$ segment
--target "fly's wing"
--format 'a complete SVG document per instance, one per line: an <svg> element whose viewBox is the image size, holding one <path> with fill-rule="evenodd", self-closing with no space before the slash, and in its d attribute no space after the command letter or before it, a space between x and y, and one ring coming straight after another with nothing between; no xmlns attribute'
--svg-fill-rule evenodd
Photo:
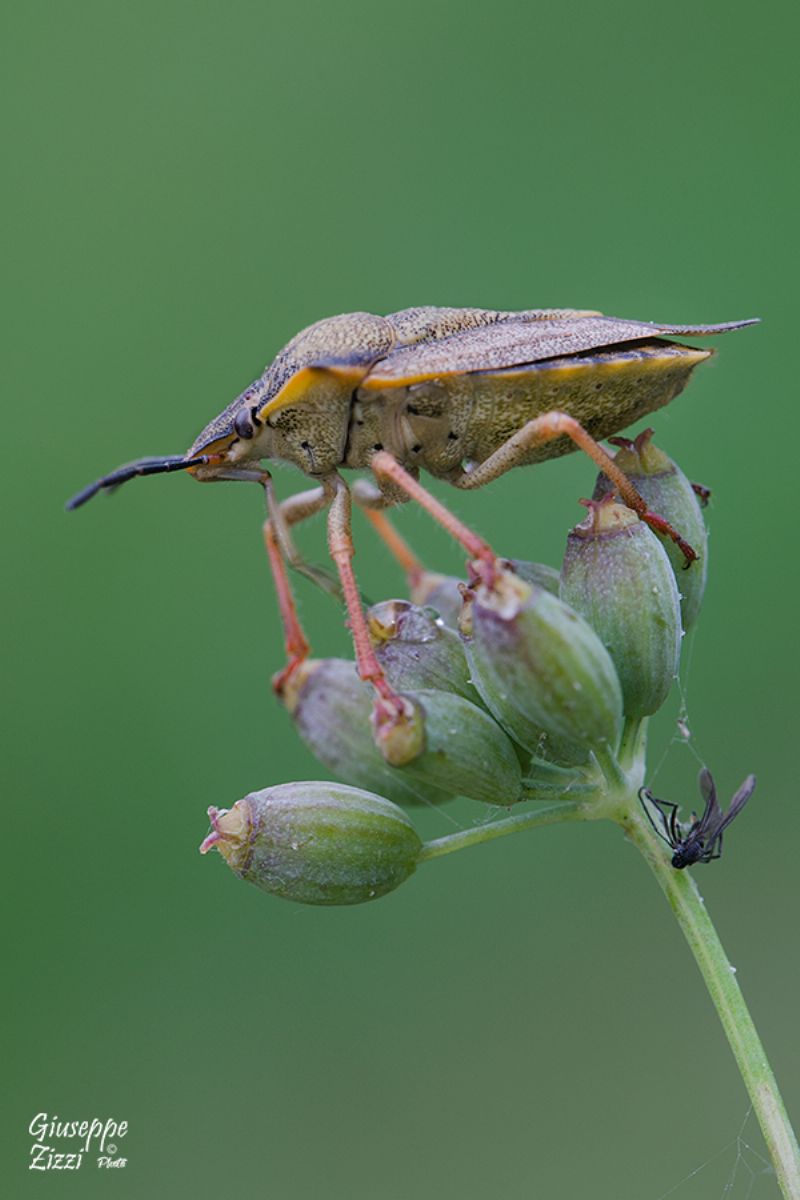
<svg viewBox="0 0 800 1200"><path fill-rule="evenodd" d="M755 788L756 780L754 775L748 776L734 796L726 812L722 811L717 800L714 782L709 771L703 769L700 774L700 789L706 801L706 807L698 826L698 832L703 838L706 845L710 847L717 839L721 839L722 833L743 808Z"/></svg>
<svg viewBox="0 0 800 1200"><path fill-rule="evenodd" d="M753 792L756 784L756 777L751 774L745 780L735 794L716 831L715 837L721 837L723 831L736 817L746 804Z"/></svg>
<svg viewBox="0 0 800 1200"><path fill-rule="evenodd" d="M716 787L711 773L706 767L699 772L698 785L704 801L704 811L702 819L704 823L717 814L722 815L717 800Z"/></svg>
<svg viewBox="0 0 800 1200"><path fill-rule="evenodd" d="M757 318L714 325L662 325L597 315L573 315L548 319L521 313L518 320L508 319L491 325L466 330L435 341L395 348L375 364L361 384L362 388L372 390L403 386L442 376L483 371L495 371L635 340L672 336L710 336L756 323Z"/></svg>
<svg viewBox="0 0 800 1200"><path fill-rule="evenodd" d="M704 800L704 811L699 820L694 820L693 830L708 843L714 839L723 819L723 814L718 802L715 784L711 773L706 767L700 771L698 781L699 789Z"/></svg>

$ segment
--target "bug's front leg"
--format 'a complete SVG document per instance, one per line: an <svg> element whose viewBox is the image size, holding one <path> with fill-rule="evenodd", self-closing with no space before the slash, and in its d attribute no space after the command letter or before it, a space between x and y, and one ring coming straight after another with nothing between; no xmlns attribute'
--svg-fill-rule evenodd
<svg viewBox="0 0 800 1200"><path fill-rule="evenodd" d="M267 488L267 502L272 530L271 534L277 541L284 559L289 567L340 601L343 597L338 579L323 567L308 562L298 549L291 535L291 527L316 514L330 502L331 497L322 486L295 495L279 503L271 488ZM265 539L267 534L265 525Z"/></svg>
<svg viewBox="0 0 800 1200"><path fill-rule="evenodd" d="M696 552L664 518L650 511L644 499L616 464L613 459L576 419L563 412L553 411L534 418L513 435L490 456L471 470L452 477L450 481L459 488L470 489L482 487L523 462L529 451L560 436L567 436L591 458L616 488L625 504L633 510L655 532L669 538L676 543L686 558L687 568L697 557Z"/></svg>
<svg viewBox="0 0 800 1200"><path fill-rule="evenodd" d="M294 496L280 504L276 503L270 479L265 484L266 502L271 515L263 524L263 537L276 592L284 637L284 643L287 661L283 669L273 677L272 686L277 694L281 694L287 681L296 669L310 654L310 645L301 626L286 568L284 545L281 539L281 528L288 537L289 526L315 513L329 501L329 497L322 488Z"/></svg>

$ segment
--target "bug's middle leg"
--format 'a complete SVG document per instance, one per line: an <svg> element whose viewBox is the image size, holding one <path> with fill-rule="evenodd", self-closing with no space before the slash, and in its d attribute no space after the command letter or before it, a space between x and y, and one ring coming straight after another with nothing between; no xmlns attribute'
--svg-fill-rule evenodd
<svg viewBox="0 0 800 1200"><path fill-rule="evenodd" d="M377 479L384 487L388 484L419 503L457 541L463 546L474 563L480 564L487 582L494 578L497 560L495 553L489 544L462 522L442 503L420 484L416 476L404 467L386 451L378 451L371 460L370 466Z"/></svg>
<svg viewBox="0 0 800 1200"><path fill-rule="evenodd" d="M376 485L365 479L358 479L354 484L352 490L353 499L362 510L405 574L409 587L413 589L425 573L424 565L386 515L384 510L399 502L387 496Z"/></svg>
<svg viewBox="0 0 800 1200"><path fill-rule="evenodd" d="M351 493L344 480L338 474L326 482L333 492L328 515L328 540L330 553L337 568L348 613L348 622L354 645L357 667L360 678L371 683L377 695L374 713L376 732L406 723L415 723L417 719L413 706L390 687L373 648L352 564L355 551L351 528Z"/></svg>
<svg viewBox="0 0 800 1200"><path fill-rule="evenodd" d="M553 411L534 418L514 434L484 461L473 468L451 478L450 482L462 489L480 488L523 462L529 451L558 437L566 435L591 458L616 488L625 504L658 534L668 537L677 544L687 560L687 567L697 558L696 552L666 520L649 509L646 502L612 458L576 419L561 411Z"/></svg>

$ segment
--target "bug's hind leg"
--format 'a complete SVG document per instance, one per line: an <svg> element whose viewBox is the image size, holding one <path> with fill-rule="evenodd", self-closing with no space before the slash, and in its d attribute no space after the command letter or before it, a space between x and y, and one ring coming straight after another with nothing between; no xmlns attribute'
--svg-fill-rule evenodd
<svg viewBox="0 0 800 1200"><path fill-rule="evenodd" d="M523 462L529 451L558 437L567 436L591 458L616 488L625 504L636 512L639 517L658 534L668 537L677 544L685 557L687 567L697 558L696 552L664 518L650 511L645 501L611 457L576 419L563 412L553 411L534 418L512 436L484 461L470 470L451 478L452 484L463 489L474 489L485 485Z"/></svg>

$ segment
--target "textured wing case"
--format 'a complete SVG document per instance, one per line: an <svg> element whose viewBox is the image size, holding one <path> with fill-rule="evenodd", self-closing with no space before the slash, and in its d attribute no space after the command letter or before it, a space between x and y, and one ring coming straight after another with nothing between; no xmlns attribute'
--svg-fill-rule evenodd
<svg viewBox="0 0 800 1200"><path fill-rule="evenodd" d="M466 330L436 341L395 348L374 366L362 384L362 388L375 390L401 386L450 375L484 371L494 371L553 358L561 358L598 348L639 340L675 336L706 336L720 334L754 322L749 320L712 325L666 325L592 315L550 319L538 315L533 319L520 313L518 319L505 319L490 325Z"/></svg>

